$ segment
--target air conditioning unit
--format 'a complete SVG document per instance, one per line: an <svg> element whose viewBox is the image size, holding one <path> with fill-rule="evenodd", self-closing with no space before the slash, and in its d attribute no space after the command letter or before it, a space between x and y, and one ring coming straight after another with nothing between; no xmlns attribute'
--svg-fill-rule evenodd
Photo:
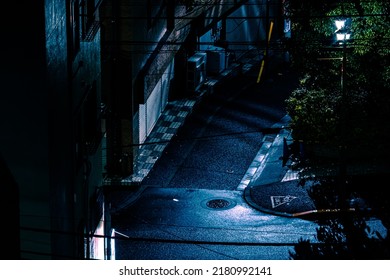
<svg viewBox="0 0 390 280"><path fill-rule="evenodd" d="M206 58L207 56L205 52L198 52L189 58L187 62L187 90L190 92L196 92L205 81L206 79Z"/></svg>
<svg viewBox="0 0 390 280"><path fill-rule="evenodd" d="M212 47L206 50L207 55L207 59L206 70L208 75L217 75L221 72L226 68L226 52L224 48L218 47Z"/></svg>

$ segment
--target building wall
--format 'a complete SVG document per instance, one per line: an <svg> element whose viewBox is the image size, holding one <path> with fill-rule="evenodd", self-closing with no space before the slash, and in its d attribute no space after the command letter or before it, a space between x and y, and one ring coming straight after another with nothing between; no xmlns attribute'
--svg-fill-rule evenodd
<svg viewBox="0 0 390 280"><path fill-rule="evenodd" d="M242 6L235 10L226 17L219 18L219 21L213 23L211 28L199 38L200 44L199 49L202 51L212 49L215 45L225 47L231 55L238 59L251 50L264 50L266 45L267 35L269 31L269 22L272 21L274 23L271 35L272 40L280 38L281 32L279 24L281 13L281 4L279 0L250 0L244 2Z"/></svg>
<svg viewBox="0 0 390 280"><path fill-rule="evenodd" d="M109 169L109 176L126 176L131 175L133 168L133 162L138 152L138 146L158 117L167 102L162 100L161 94L169 90L169 81L166 83L162 82L162 77L166 77L165 72L174 59L174 52L170 49L163 50L161 42L167 40L172 31L167 22L168 5L171 1L154 0L150 1L121 1L106 1L101 10L103 30L103 70L103 88L109 110L111 114L111 120L108 124L107 136L108 146L107 164Z"/></svg>
<svg viewBox="0 0 390 280"><path fill-rule="evenodd" d="M271 34L271 40L275 40L276 38L280 38L280 27L279 25L281 13L281 4L279 0L248 0L245 4L230 15L226 21L226 41L234 43L229 45L229 49L234 52L236 57L238 58L245 54L248 50L257 49L264 50L269 30L269 24L271 20L274 23Z"/></svg>
<svg viewBox="0 0 390 280"><path fill-rule="evenodd" d="M263 43L266 38L266 3L268 1L252 1L247 1L247 5L245 5L233 13L230 18L227 19L226 26L226 40L233 43L229 47L235 54L237 58L245 54L249 49L264 47ZM248 20L244 18L248 16Z"/></svg>
<svg viewBox="0 0 390 280"><path fill-rule="evenodd" d="M102 151L101 100L101 46L99 8L100 0L94 0L86 1L72 0L79 3L80 12L78 16L80 20L79 32L74 35L80 38L78 53L72 54L72 48L69 43L71 27L68 22L68 29L67 36L68 40L67 47L68 78L70 98L70 109L68 115L64 121L70 125L69 129L71 148L71 153L68 157L72 163L68 166L73 174L72 188L68 188L65 192L73 202L74 208L74 218L73 227L78 236L72 241L80 245L80 237L82 233L93 234L104 214L101 197L99 190L103 181ZM91 247L91 240L87 239L87 258L94 258ZM89 15L87 19L83 18L83 14ZM81 253L78 246L77 254Z"/></svg>
<svg viewBox="0 0 390 280"><path fill-rule="evenodd" d="M94 202L97 190L102 184L102 167L100 114L101 90L100 36L99 30L92 32L90 28L83 27L83 14L87 13L87 7L80 5L87 1L71 0L66 1L56 0L47 0L45 4L47 65L49 100L49 129L50 195L51 225L52 231L61 232L72 232L74 235L53 234L52 241L52 250L62 252L67 256L84 258L83 233L93 233L98 222L93 220L93 214L98 206ZM99 1L88 1L88 10L94 10L94 6Z"/></svg>
<svg viewBox="0 0 390 280"><path fill-rule="evenodd" d="M51 1L47 0L44 7L46 24L45 30L47 77L48 103L48 115L45 121L48 125L48 146L49 150L48 157L50 167L47 171L49 175L49 189L48 193L49 201L48 206L51 219L50 222L50 231L63 232L69 231L74 233L74 197L73 199L74 186L73 179L75 174L72 167L73 162L71 108L71 88L69 82L70 69L68 63L67 15L66 11L67 7L66 2L53 0ZM72 239L63 234L51 234L52 244L52 253L56 255L72 256L73 252L69 247L76 247Z"/></svg>
<svg viewBox="0 0 390 280"><path fill-rule="evenodd" d="M20 232L20 259L75 259L84 257L84 239L85 221L91 220L92 205L86 204L95 194L102 181L100 147L87 153L85 147L81 148L82 141L77 138L79 127L82 135L86 134L86 114L79 119L80 112L85 112L86 89L92 84L96 84L96 104L100 98L100 48L99 35L88 42L81 42L79 51L71 56L69 52L69 8L72 1L52 0L39 0L35 1L23 1L12 4L7 2L7 11L17 11L18 18L13 26L7 25L2 32L2 37L6 43L6 58L1 68L2 86L0 117L2 132L0 138L1 155L15 182L19 192Z"/></svg>

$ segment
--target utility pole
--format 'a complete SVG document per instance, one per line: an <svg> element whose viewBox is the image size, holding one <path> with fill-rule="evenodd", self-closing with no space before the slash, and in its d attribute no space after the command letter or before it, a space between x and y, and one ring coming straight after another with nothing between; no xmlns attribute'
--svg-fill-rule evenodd
<svg viewBox="0 0 390 280"><path fill-rule="evenodd" d="M268 58L269 50L269 44L271 37L273 26L273 21L270 21L269 16L269 4L270 0L267 0L266 5L266 41L265 50L263 56L263 58L261 64L260 69L257 80L257 83L259 83L261 79L261 77L264 71L265 67L265 65L267 65L269 60Z"/></svg>

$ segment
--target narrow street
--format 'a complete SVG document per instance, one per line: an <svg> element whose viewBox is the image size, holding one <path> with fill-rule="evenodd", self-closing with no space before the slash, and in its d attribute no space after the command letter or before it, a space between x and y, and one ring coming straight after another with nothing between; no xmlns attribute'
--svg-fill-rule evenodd
<svg viewBox="0 0 390 280"><path fill-rule="evenodd" d="M289 253L301 237L315 242L316 224L307 220L286 218L263 213L249 206L243 197L243 191L237 188L263 143L264 136L268 133L276 134L278 130L271 130L272 126L285 116L284 101L297 81L293 74L285 75L275 73L260 84L256 83L258 67L254 67L243 75L236 75L220 83L211 94L205 95L165 150L141 185L137 198L129 206L113 215L112 226L116 232L116 259L289 259Z"/></svg>
<svg viewBox="0 0 390 280"><path fill-rule="evenodd" d="M153 259L170 260L174 259L195 260L206 259L227 260L231 259L250 260L264 259L269 260L289 259L289 251L294 251L294 244L298 242L299 238L309 239L315 242L316 230L316 224L302 219L294 219L265 214L252 208L243 200L241 191L195 189L191 188L159 188L147 187L142 193L139 199L132 205L119 215L113 217L113 225L116 231L116 259L136 259L143 260ZM230 204L222 208L212 203L221 198Z"/></svg>
<svg viewBox="0 0 390 280"><path fill-rule="evenodd" d="M231 77L222 82L215 88L213 93L203 97L201 102L197 106L165 150L163 156L156 163L153 169L143 181L143 185L151 185L161 187L207 189L235 190L261 146L264 135L276 123L286 115L284 101L297 82L293 75L280 76L276 73L262 83L257 84L258 64L244 75Z"/></svg>

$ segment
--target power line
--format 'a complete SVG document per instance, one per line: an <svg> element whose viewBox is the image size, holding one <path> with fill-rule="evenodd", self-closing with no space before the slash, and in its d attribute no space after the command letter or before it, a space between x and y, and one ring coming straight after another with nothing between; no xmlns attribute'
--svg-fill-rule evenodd
<svg viewBox="0 0 390 280"><path fill-rule="evenodd" d="M143 146L160 144L173 143L178 143L188 141L204 140L222 137L237 135L252 134L258 134L260 133L267 134L279 132L280 128L265 128L263 129L253 131L235 132L205 136L194 137L188 138L179 138L177 139L173 138L170 140L160 141L146 142L138 144L127 145L121 146L124 147L136 147ZM103 148L103 150L107 150L109 148Z"/></svg>
<svg viewBox="0 0 390 280"><path fill-rule="evenodd" d="M217 6L234 6L234 4L237 4L241 6L264 6L268 4L269 5L281 5L276 1L271 1L267 3L266 2L267 0L256 1L254 4L253 2L246 0L241 0L241 2L230 1L230 2L226 1L215 3L216 2L211 0L204 3L200 3L197 1L190 5L193 7ZM132 1L124 6L128 7L144 7L147 5L145 0L143 0L138 3L133 3L136 1ZM175 4L176 7L185 7L188 5L179 3L180 4ZM163 5L155 4L150 5L153 7L160 7Z"/></svg>
<svg viewBox="0 0 390 280"><path fill-rule="evenodd" d="M229 2L225 1L217 3L209 3L213 1L209 1L205 3L194 2L191 6L195 7L199 7L210 6L223 6L231 6L235 4L238 4L241 6L258 6L275 5L279 5L281 4L277 1L269 1L267 4L267 0L263 0L254 2L246 0L237 3L233 0ZM138 1L132 1L124 6L129 7L145 7L146 5L145 0L142 0L137 3L133 3ZM380 1L372 0L359 0L360 3L377 3ZM356 2L353 0L349 1L343 1L343 3L347 4L353 4ZM185 4L180 4L180 3L175 5L175 6L180 7L184 7L187 5ZM151 6L154 7L160 7L161 5L152 4Z"/></svg>
<svg viewBox="0 0 390 280"><path fill-rule="evenodd" d="M28 227L22 227L21 230L29 231L34 232L43 232L53 234L59 234L71 236L79 236L88 237L103 238L117 240L133 242L148 242L165 243L182 244L205 245L211 245L234 246L254 246L273 247L294 246L299 244L299 242L258 242L218 241L197 240L179 239L156 238L144 237L137 237L125 236L121 233L120 236L103 235L95 234L83 234L67 231L62 231L48 230L36 228ZM326 245L324 246L345 244L345 242L335 243L328 243L326 244L318 242L320 243L311 243L317 245Z"/></svg>
<svg viewBox="0 0 390 280"><path fill-rule="evenodd" d="M278 17L282 17L292 19L302 19L311 18L315 19L320 18L318 19L325 18L339 18L340 15L287 15L278 14L276 15L271 15L270 18ZM121 16L115 18L121 20L125 19L132 20L136 20L157 19L166 20L172 17L162 16L155 17L151 16ZM390 15L386 13L377 13L373 14L366 14L362 15L356 14L343 14L343 17L352 18L356 18L379 17L387 17ZM267 19L267 16L227 16L225 20L246 19ZM176 20L191 20L198 19L200 16L174 16L173 19ZM202 16L201 18L206 20L215 19L221 19L221 16ZM113 17L105 17L103 16L99 18L103 20L108 19L113 19Z"/></svg>
<svg viewBox="0 0 390 280"><path fill-rule="evenodd" d="M153 41L144 41L126 40L122 40L118 42L110 41L105 41L106 46L118 44L123 45L147 46L151 45L152 46L156 45L160 43L163 46L173 46L182 45L185 43L183 42L167 41L163 42ZM230 41L227 43L231 46L243 46L263 44L265 45L266 41L264 38L264 40L248 41ZM315 39L307 38L309 39L301 38L292 38L291 41L295 40L299 41L317 43L322 43L334 41L333 39ZM204 46L215 45L215 42L211 41L204 42L197 42L196 45L200 46ZM373 40L370 38L359 38L355 39L351 39L355 42L369 42ZM271 45L279 45L283 43L282 39L275 41L270 41ZM380 40L390 40L390 37L384 37ZM165 48L160 51L167 51ZM171 49L176 51L178 49ZM353 42L348 44L354 44Z"/></svg>

